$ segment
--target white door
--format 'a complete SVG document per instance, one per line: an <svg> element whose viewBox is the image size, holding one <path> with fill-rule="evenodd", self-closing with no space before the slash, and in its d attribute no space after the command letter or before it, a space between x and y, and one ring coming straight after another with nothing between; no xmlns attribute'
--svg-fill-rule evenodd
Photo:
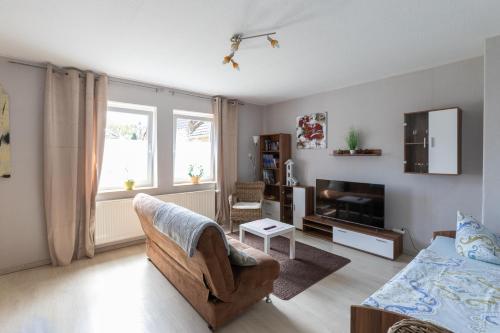
<svg viewBox="0 0 500 333"><path fill-rule="evenodd" d="M302 230L303 228L303 221L302 219L305 215L305 188L299 187L293 187L293 223L295 227L296 228Z"/></svg>
<svg viewBox="0 0 500 333"><path fill-rule="evenodd" d="M429 173L442 174L458 174L458 109L449 109L429 112Z"/></svg>

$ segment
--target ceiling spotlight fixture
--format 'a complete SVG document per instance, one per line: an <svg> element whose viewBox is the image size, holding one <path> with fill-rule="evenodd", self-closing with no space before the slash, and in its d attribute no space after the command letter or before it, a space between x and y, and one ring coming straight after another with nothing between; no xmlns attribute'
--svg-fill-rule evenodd
<svg viewBox="0 0 500 333"><path fill-rule="evenodd" d="M223 60L223 64L225 64L229 63L232 59L234 55L234 52L231 52L229 55L225 56Z"/></svg>
<svg viewBox="0 0 500 333"><path fill-rule="evenodd" d="M239 65L238 63L231 59L231 61L233 69L240 71L238 70L240 70Z"/></svg>
<svg viewBox="0 0 500 333"><path fill-rule="evenodd" d="M245 37L241 34L236 34L232 36L230 40L231 44L231 53L223 58L223 64L231 63L234 70L240 70L239 64L235 61L233 59L235 52L239 50L240 45L243 40L262 37L266 37L270 44L272 48L279 48L279 44L278 40L271 37L271 36L276 34L276 32L269 33L257 35Z"/></svg>
<svg viewBox="0 0 500 333"><path fill-rule="evenodd" d="M267 38L267 39L270 43L273 48L279 48L279 44L278 40L274 39L268 35Z"/></svg>

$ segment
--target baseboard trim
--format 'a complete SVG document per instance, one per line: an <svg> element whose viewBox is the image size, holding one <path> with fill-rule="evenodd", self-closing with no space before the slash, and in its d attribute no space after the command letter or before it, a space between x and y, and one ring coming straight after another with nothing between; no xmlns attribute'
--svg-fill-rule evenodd
<svg viewBox="0 0 500 333"><path fill-rule="evenodd" d="M52 260L48 259L44 259L42 260L41 260L17 266L0 269L0 276L9 274L25 270L27 270L43 266L50 265Z"/></svg>
<svg viewBox="0 0 500 333"><path fill-rule="evenodd" d="M95 251L96 255L97 254L118 249L131 246L145 243L147 237L143 236L133 238L114 242L96 246Z"/></svg>
<svg viewBox="0 0 500 333"><path fill-rule="evenodd" d="M134 238L96 246L95 250L95 254L97 254L122 248L126 247L145 243L146 237L144 236L140 236L135 238ZM50 265L52 260L48 259L44 259L37 261L33 262L16 266L0 269L0 276L31 269L36 268L43 266Z"/></svg>

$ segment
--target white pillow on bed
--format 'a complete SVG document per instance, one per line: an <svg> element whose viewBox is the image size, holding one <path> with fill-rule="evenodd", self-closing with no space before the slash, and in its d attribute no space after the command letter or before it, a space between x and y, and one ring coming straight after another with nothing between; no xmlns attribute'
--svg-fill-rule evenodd
<svg viewBox="0 0 500 333"><path fill-rule="evenodd" d="M500 265L500 237L487 229L486 227L471 216L467 216L458 211L457 214L457 225L455 242L455 246L457 253L465 257L494 264Z"/></svg>

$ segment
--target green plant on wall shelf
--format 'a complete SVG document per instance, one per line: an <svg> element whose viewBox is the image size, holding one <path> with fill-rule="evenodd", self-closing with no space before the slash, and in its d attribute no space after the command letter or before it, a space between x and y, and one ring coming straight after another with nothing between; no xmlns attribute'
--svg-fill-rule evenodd
<svg viewBox="0 0 500 333"><path fill-rule="evenodd" d="M190 164L188 170L188 174L191 178L192 183L194 184L198 184L200 180L200 179L203 175L204 171L203 166L199 165L194 165Z"/></svg>
<svg viewBox="0 0 500 333"><path fill-rule="evenodd" d="M351 127L346 137L346 143L351 154L354 154L356 149L358 148L359 142L359 135L357 131L352 127Z"/></svg>

